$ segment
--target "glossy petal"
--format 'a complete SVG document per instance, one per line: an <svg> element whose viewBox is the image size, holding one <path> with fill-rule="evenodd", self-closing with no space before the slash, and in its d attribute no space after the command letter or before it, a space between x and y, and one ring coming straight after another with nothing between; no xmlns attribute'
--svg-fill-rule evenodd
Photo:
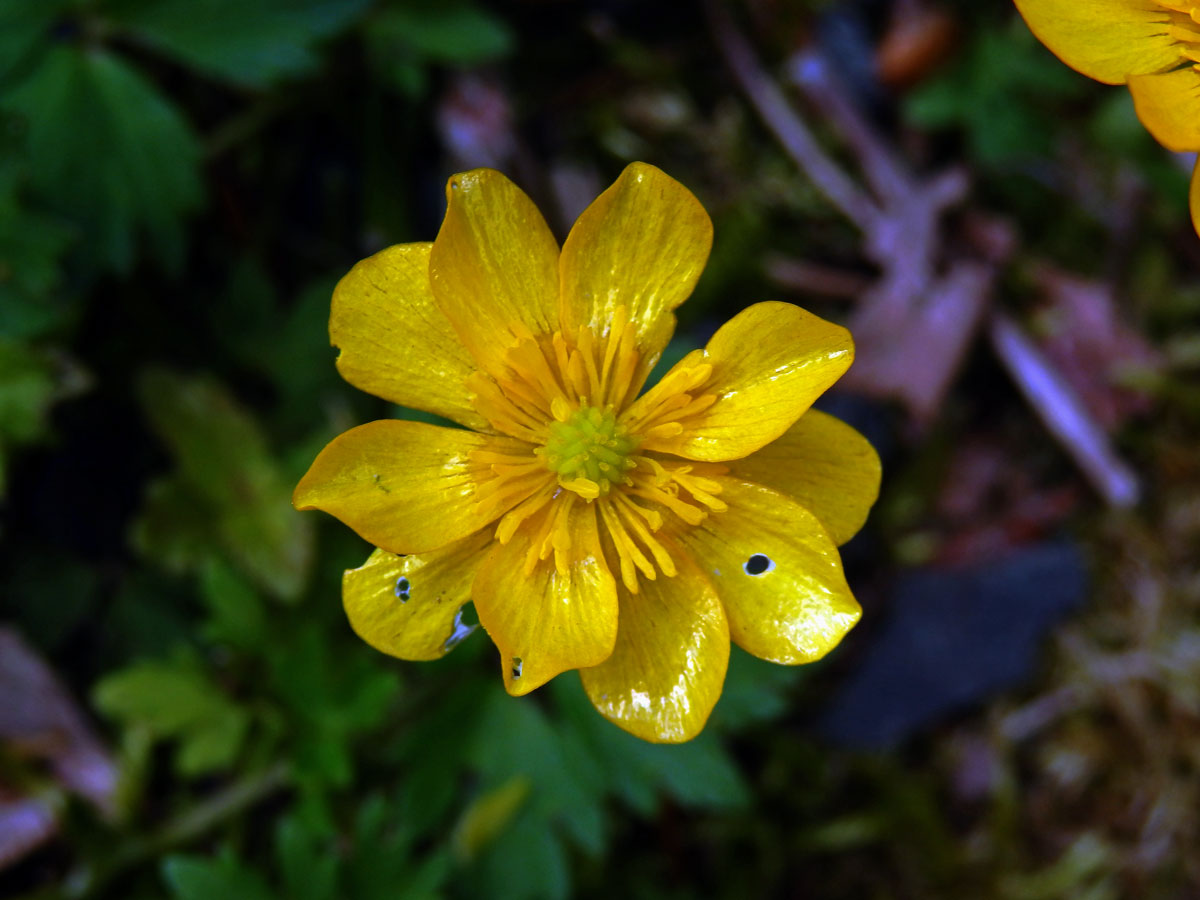
<svg viewBox="0 0 1200 900"><path fill-rule="evenodd" d="M430 262L430 277L435 300L481 368L500 373L502 356L523 328L536 335L548 334L558 328L558 245L533 202L505 176L493 170L479 169L451 177L446 188L448 209L433 247Z"/></svg>
<svg viewBox="0 0 1200 900"><path fill-rule="evenodd" d="M1157 72L1179 63L1182 57L1174 40L1165 32L1170 19L1167 11L1151 0L1016 0L1016 6L1035 35L1066 64L1089 77L1111 84L1123 83L1129 75Z"/></svg>
<svg viewBox="0 0 1200 900"><path fill-rule="evenodd" d="M356 264L334 289L330 322L330 342L341 350L336 365L343 378L358 388L398 404L435 413L474 428L486 427L486 421L473 410L464 382L476 369L474 361L433 299L428 272L431 243L392 246Z"/></svg>
<svg viewBox="0 0 1200 900"><path fill-rule="evenodd" d="M613 654L603 663L580 672L586 692L597 710L612 722L640 738L655 742L683 742L699 734L722 691L729 655L729 630L720 600L708 579L684 553L680 553L675 577L660 577L653 581L642 580L637 595L620 589L620 628Z"/></svg>
<svg viewBox="0 0 1200 900"><path fill-rule="evenodd" d="M470 461L471 451L485 449L516 453L527 451L527 446L514 440L408 421L382 420L356 427L335 438L323 449L295 490L292 503L299 509L322 509L338 518L370 543L394 553L414 554L433 550L465 537L491 522L508 508L480 510L472 498L491 469Z"/></svg>
<svg viewBox="0 0 1200 900"><path fill-rule="evenodd" d="M539 562L531 573L525 574L525 560L531 544L530 533L537 531L542 515L526 523L506 545L496 544L486 556L475 579L472 594L479 620L498 648L506 688L513 696L528 693L563 671L599 664L611 654L617 634L618 607L615 582L607 567L600 548L594 506L580 502L572 507L568 526L572 544L564 573L558 571L553 556ZM544 512L553 513L555 504L549 505Z"/></svg>
<svg viewBox="0 0 1200 900"><path fill-rule="evenodd" d="M878 497L882 469L878 455L868 441L852 427L825 413L812 409L807 412L782 436L749 456L728 463L732 476L769 487L791 498L814 514L836 544L841 545L855 535L865 522L870 508Z"/></svg>
<svg viewBox="0 0 1200 900"><path fill-rule="evenodd" d="M581 324L589 325L596 334L604 334L618 307L623 305L638 335L638 345L650 366L667 344L675 327L673 311L690 295L704 267L711 249L713 228L707 212L689 190L657 168L643 163L634 163L581 214L564 243L560 264L563 328L573 334Z"/></svg>
<svg viewBox="0 0 1200 900"><path fill-rule="evenodd" d="M1176 152L1200 150L1200 72L1189 65L1167 73L1131 77L1128 82L1138 116L1142 123L1161 144Z"/></svg>
<svg viewBox="0 0 1200 900"><path fill-rule="evenodd" d="M715 395L715 402L704 410L679 421L684 430L678 435L645 440L644 449L664 451L695 460L722 461L744 457L780 436L846 371L854 357L853 341L847 330L788 303L766 302L748 307L718 330L704 350L690 354L631 407L630 416L660 401L664 392L670 394L673 372L705 364L712 366L711 374L703 384L689 391L692 396Z"/></svg>
<svg viewBox="0 0 1200 900"><path fill-rule="evenodd" d="M366 642L382 652L407 660L432 660L445 655L460 639L466 629L461 623L461 610L470 599L471 582L492 538L487 532L481 531L441 549L418 555L399 556L377 548L362 567L344 572L342 588L344 607L353 630Z"/></svg>
<svg viewBox="0 0 1200 900"><path fill-rule="evenodd" d="M725 476L716 478L722 485L721 499L728 504L728 509L679 534L679 538L703 564L724 605L732 639L751 654L777 663L794 664L815 661L833 649L860 617L861 611L845 581L838 551L814 515L799 504L770 489Z"/></svg>

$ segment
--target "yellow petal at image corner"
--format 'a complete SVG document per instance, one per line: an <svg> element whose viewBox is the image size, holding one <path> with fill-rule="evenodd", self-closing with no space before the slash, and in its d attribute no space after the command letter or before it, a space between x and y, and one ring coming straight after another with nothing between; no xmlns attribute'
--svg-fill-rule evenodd
<svg viewBox="0 0 1200 900"><path fill-rule="evenodd" d="M1183 61L1177 43L1166 33L1169 17L1167 11L1152 0L1015 0L1017 8L1036 37L1065 63L1088 77L1110 84L1121 84L1130 76L1161 71Z"/></svg>
<svg viewBox="0 0 1200 900"><path fill-rule="evenodd" d="M601 554L594 504L579 502L572 506L567 527L571 542L568 565L563 573L558 572L553 555L539 562L531 574L525 575L526 556L531 545L530 532L535 533L546 515L556 514L554 502L524 524L506 545L495 544L482 561L471 592L479 620L499 651L506 690L514 696L524 695L564 671L599 664L611 654L617 633L618 608L615 582Z"/></svg>
<svg viewBox="0 0 1200 900"><path fill-rule="evenodd" d="M647 741L676 743L691 739L702 730L722 691L730 653L729 630L720 600L706 576L684 552L676 552L677 575L641 581L637 595L620 587L620 623L616 645L611 656L602 664L579 672L592 705L606 718L623 729Z"/></svg>
<svg viewBox="0 0 1200 900"><path fill-rule="evenodd" d="M434 300L427 272L432 243L393 245L358 263L341 279L334 290L329 328L331 343L341 351L335 363L342 377L354 386L400 405L437 414L473 428L486 428L486 421L472 408L465 381L476 369L473 359Z"/></svg>
<svg viewBox="0 0 1200 900"><path fill-rule="evenodd" d="M702 563L725 608L732 639L745 650L762 659L784 664L815 662L834 648L861 617L861 610L846 583L837 549L813 514L781 494L764 487L725 476L716 477L722 488L719 497L729 505L727 511L707 517L699 526L680 531L677 538Z"/></svg>
<svg viewBox="0 0 1200 900"><path fill-rule="evenodd" d="M1131 77L1128 82L1138 118L1157 141L1169 149L1178 152L1200 150L1200 73L1190 64L1166 73Z"/></svg>
<svg viewBox="0 0 1200 900"><path fill-rule="evenodd" d="M415 661L437 659L452 649L465 629L461 622L461 610L470 600L471 582L491 540L489 532L481 531L438 550L416 555L400 556L377 548L362 566L345 572L342 583L343 605L352 628L359 637L377 650L402 659Z"/></svg>
<svg viewBox="0 0 1200 900"><path fill-rule="evenodd" d="M490 477L490 468L470 462L469 453L487 448L507 453L526 453L529 446L511 439L402 420L381 420L361 425L338 436L323 449L294 491L293 504L299 509L320 509L335 516L370 543L394 553L411 554L437 549L473 533L506 512L508 507L479 508L473 499L481 478Z"/></svg>
<svg viewBox="0 0 1200 900"><path fill-rule="evenodd" d="M844 544L860 530L878 496L881 478L881 464L875 449L859 432L835 417L811 408L783 435L745 458L728 462L730 476L764 485L792 499L815 515L836 545Z"/></svg>
<svg viewBox="0 0 1200 900"><path fill-rule="evenodd" d="M1192 221L1194 229L1199 236L1200 234L1200 159L1198 159L1196 164L1193 169L1193 173L1191 178L1189 192L1189 203Z"/></svg>
<svg viewBox="0 0 1200 900"><path fill-rule="evenodd" d="M581 324L590 326L595 334L605 334L618 306L624 306L637 335L647 373L673 335L675 319L672 311L689 297L704 267L712 247L713 227L707 212L687 188L652 165L634 162L580 215L563 244L560 266L563 329L573 335Z"/></svg>
<svg viewBox="0 0 1200 900"><path fill-rule="evenodd" d="M703 461L725 461L749 455L783 434L850 366L855 352L849 331L786 302L764 302L748 307L719 329L704 349L688 355L630 407L628 417L660 401L669 384L673 372L706 363L712 366L711 377L691 394L716 394L716 401L705 410L679 421L684 430L677 436L647 439L642 447Z"/></svg>
<svg viewBox="0 0 1200 900"><path fill-rule="evenodd" d="M430 278L435 300L481 368L495 375L501 373L504 353L514 342L511 325L541 336L558 330L559 295L558 280L559 248L542 215L525 193L501 173L486 168L452 176L447 185L447 212L430 254Z"/></svg>

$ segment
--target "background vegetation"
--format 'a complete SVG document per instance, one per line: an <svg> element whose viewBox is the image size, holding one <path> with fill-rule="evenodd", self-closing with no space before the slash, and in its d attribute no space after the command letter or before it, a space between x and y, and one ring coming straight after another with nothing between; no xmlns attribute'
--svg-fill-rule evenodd
<svg viewBox="0 0 1200 900"><path fill-rule="evenodd" d="M0 15L0 618L0 895L14 897L332 900L336 898L817 897L1175 898L1200 893L1200 453L1200 243L1186 218L1187 169L1141 131L1126 93L1072 73L1035 42L1005 0L761 0L709 5L601 0L4 0ZM832 407L867 433L885 456L885 490L869 527L845 552L865 621L830 661L803 669L772 667L735 652L725 693L705 734L679 748L644 745L595 716L571 674L519 702L504 695L491 645L478 633L437 664L404 664L377 654L350 634L339 605L339 577L370 550L336 521L292 512L289 491L323 443L352 424L403 412L339 381L325 332L331 286L355 261L385 245L435 236L447 174L482 164L504 169L539 202L561 237L579 210L633 158L655 163L691 187L715 218L715 251L670 352L680 355L749 302L787 298L855 328L860 360ZM856 219L811 167L825 161L875 210Z"/></svg>

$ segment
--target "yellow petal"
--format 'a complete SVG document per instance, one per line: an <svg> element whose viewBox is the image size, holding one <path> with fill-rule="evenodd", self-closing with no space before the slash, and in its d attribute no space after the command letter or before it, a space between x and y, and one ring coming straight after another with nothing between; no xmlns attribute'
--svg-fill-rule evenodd
<svg viewBox="0 0 1200 900"><path fill-rule="evenodd" d="M1192 175L1189 192L1189 196L1191 215L1193 226L1198 235L1200 235L1200 160L1198 160Z"/></svg>
<svg viewBox="0 0 1200 900"><path fill-rule="evenodd" d="M860 617L861 611L845 581L838 551L815 517L799 504L765 487L723 476L716 479L723 487L719 497L729 505L727 511L709 516L699 526L679 531L679 540L702 562L725 607L732 639L748 652L763 659L786 664L806 663L820 658L834 648Z"/></svg>
<svg viewBox="0 0 1200 900"><path fill-rule="evenodd" d="M320 509L337 517L370 543L394 553L414 554L436 549L476 532L523 498L518 496L506 506L476 504L474 497L482 480L490 477L491 467L471 462L470 453L481 450L527 454L528 446L518 441L409 421L383 420L361 425L337 437L324 448L295 489L292 500L297 509Z"/></svg>
<svg viewBox="0 0 1200 900"><path fill-rule="evenodd" d="M503 354L518 339L523 328L538 336L558 330L558 245L536 206L515 184L495 170L479 169L453 176L446 187L448 209L433 247L430 262L430 280L437 304L481 367L493 373L500 373Z"/></svg>
<svg viewBox="0 0 1200 900"><path fill-rule="evenodd" d="M642 581L637 594L620 589L620 629L612 655L602 664L580 671L583 685L594 706L604 716L628 732L652 742L683 742L700 733L722 691L729 655L729 630L720 600L708 579L684 552L678 554L676 576Z"/></svg>
<svg viewBox="0 0 1200 900"><path fill-rule="evenodd" d="M527 693L564 671L599 664L611 654L616 637L618 612L615 582L604 561L600 548L594 505L583 502L572 504L566 529L572 543L560 570L554 557L539 561L532 572L525 572L532 534L536 534L546 515L554 515L560 498L522 526L507 544L496 544L482 562L471 592L479 620L499 650L506 689L515 696Z"/></svg>
<svg viewBox="0 0 1200 900"><path fill-rule="evenodd" d="M428 272L431 243L392 246L358 263L341 280L334 290L330 323L331 344L341 349L336 364L343 377L356 387L400 405L426 410L475 428L486 427L486 421L472 408L465 381L476 369L474 361L434 302Z"/></svg>
<svg viewBox="0 0 1200 900"><path fill-rule="evenodd" d="M765 302L748 307L720 328L704 350L689 354L629 408L621 420L634 424L647 417L654 423L653 409L683 389L697 402L713 399L710 406L680 418L667 414L680 427L677 432L652 433L642 444L643 449L664 451L695 460L722 461L744 457L782 435L850 366L855 351L849 331L789 303ZM698 385L690 386L704 372L709 365L712 371Z"/></svg>
<svg viewBox="0 0 1200 900"><path fill-rule="evenodd" d="M1200 74L1194 66L1188 65L1163 74L1142 75L1131 77L1128 82L1138 116L1141 122L1162 145L1176 152L1200 150Z"/></svg>
<svg viewBox="0 0 1200 900"><path fill-rule="evenodd" d="M344 607L352 628L364 641L382 652L407 660L433 660L445 655L470 630L461 623L461 610L470 599L471 583L484 553L491 542L490 535L482 531L441 549L418 555L399 556L380 549L374 551L363 566L344 572L342 587Z"/></svg>
<svg viewBox="0 0 1200 900"><path fill-rule="evenodd" d="M1151 0L1016 0L1016 5L1032 32L1065 63L1088 77L1111 84L1123 83L1129 75L1157 72L1180 62L1182 58L1175 40L1166 33L1171 19L1166 9Z"/></svg>
<svg viewBox="0 0 1200 900"><path fill-rule="evenodd" d="M881 467L878 455L868 441L852 427L825 413L812 409L807 412L782 436L749 456L728 463L732 476L769 487L791 498L814 514L837 545L843 544L856 534L865 522L868 512L878 495L881 477Z"/></svg>
<svg viewBox="0 0 1200 900"><path fill-rule="evenodd" d="M564 243L560 264L562 292L562 321L565 330L573 334L581 324L590 326L595 334L604 334L618 307L623 306L634 329L648 372L675 330L673 311L691 294L708 258L712 242L712 224L706 211L687 188L650 164L634 162L581 214Z"/></svg>

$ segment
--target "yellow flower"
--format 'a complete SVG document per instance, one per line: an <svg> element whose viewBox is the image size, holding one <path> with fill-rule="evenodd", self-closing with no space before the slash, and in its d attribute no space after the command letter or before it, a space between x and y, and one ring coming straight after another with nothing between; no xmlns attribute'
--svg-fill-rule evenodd
<svg viewBox="0 0 1200 900"><path fill-rule="evenodd" d="M588 697L603 715L634 734L652 741L684 741L700 731L722 690L731 638L757 657L792 664L816 660L833 648L861 615L843 575L837 546L859 530L878 491L879 461L871 446L852 428L809 407L850 365L854 349L848 331L786 303L761 303L744 310L643 394L640 388L674 332L675 310L692 291L711 249L712 222L688 189L652 166L636 163L582 213L561 250L530 198L497 171L475 170L449 179L446 215L435 242L393 246L355 265L334 290L330 329L342 376L367 392L459 422L464 430L390 419L358 426L330 442L295 489L295 505L329 511L380 549L343 579L344 603L353 628L372 646L403 659L437 659L462 636L461 609L469 600L500 653L504 682L511 695L526 694L565 670L579 669Z"/></svg>
<svg viewBox="0 0 1200 900"><path fill-rule="evenodd" d="M1162 145L1175 152L1200 151L1200 40L1200 0L1015 0L1017 7L1034 34L1065 63L1089 77L1110 84L1128 84L1140 121ZM1190 204L1194 228L1200 233L1200 165L1192 172Z"/></svg>

